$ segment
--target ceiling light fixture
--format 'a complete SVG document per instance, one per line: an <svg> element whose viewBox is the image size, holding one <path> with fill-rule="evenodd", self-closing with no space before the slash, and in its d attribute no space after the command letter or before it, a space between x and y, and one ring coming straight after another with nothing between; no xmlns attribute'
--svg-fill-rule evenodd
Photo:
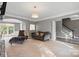
<svg viewBox="0 0 79 59"><path fill-rule="evenodd" d="M34 6L32 16L32 18L38 18L39 16L37 12L37 8L38 7Z"/></svg>
<svg viewBox="0 0 79 59"><path fill-rule="evenodd" d="M32 16L32 18L38 18L39 17L38 14L33 13Z"/></svg>

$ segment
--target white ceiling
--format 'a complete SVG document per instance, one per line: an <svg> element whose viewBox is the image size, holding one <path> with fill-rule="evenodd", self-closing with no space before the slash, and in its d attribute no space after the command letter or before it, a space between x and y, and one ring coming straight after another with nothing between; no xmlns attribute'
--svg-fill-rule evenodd
<svg viewBox="0 0 79 59"><path fill-rule="evenodd" d="M74 13L77 12L79 12L79 3L77 2L39 2L41 3L38 2L34 3L36 2L31 3L33 2L8 2L7 5L6 12L6 16L16 17L17 18L21 18L32 21L39 21L52 18L59 16L61 16ZM33 9L33 8L35 5L39 8L38 9L39 18L35 19L34 19L31 17Z"/></svg>

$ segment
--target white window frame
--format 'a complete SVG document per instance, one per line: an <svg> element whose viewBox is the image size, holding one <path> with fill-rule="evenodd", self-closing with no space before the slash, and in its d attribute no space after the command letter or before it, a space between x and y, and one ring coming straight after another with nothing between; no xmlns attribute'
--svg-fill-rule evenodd
<svg viewBox="0 0 79 59"><path fill-rule="evenodd" d="M30 24L30 30L35 30L36 26L35 24Z"/></svg>

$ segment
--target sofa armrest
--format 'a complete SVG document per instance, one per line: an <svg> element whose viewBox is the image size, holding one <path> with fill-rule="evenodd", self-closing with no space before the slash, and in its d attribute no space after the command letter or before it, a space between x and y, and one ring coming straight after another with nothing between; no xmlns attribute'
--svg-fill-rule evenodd
<svg viewBox="0 0 79 59"><path fill-rule="evenodd" d="M32 38L37 35L35 33L31 33L31 36Z"/></svg>
<svg viewBox="0 0 79 59"><path fill-rule="evenodd" d="M51 34L45 34L44 36L44 40L47 40L51 38Z"/></svg>

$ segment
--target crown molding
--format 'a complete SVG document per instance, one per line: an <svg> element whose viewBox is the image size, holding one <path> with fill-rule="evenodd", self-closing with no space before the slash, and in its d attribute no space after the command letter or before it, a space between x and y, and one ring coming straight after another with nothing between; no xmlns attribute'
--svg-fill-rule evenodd
<svg viewBox="0 0 79 59"><path fill-rule="evenodd" d="M47 17L40 19L34 20L32 19L19 16L11 15L13 14L7 14L6 12L5 16L13 17L19 19L19 18L22 19L35 22L42 21L50 19L55 19L56 18L65 16L77 13L79 12L79 10L75 10L75 11L68 12L61 14L53 16Z"/></svg>
<svg viewBox="0 0 79 59"><path fill-rule="evenodd" d="M5 16L12 17L13 18L22 19L30 21L33 21L31 19L23 17L10 14L7 14L6 12Z"/></svg>
<svg viewBox="0 0 79 59"><path fill-rule="evenodd" d="M36 20L37 21L43 21L48 19L52 19L65 16L74 14L79 12L79 10L74 10L76 11L68 12L61 14L55 16L51 16L44 18Z"/></svg>

